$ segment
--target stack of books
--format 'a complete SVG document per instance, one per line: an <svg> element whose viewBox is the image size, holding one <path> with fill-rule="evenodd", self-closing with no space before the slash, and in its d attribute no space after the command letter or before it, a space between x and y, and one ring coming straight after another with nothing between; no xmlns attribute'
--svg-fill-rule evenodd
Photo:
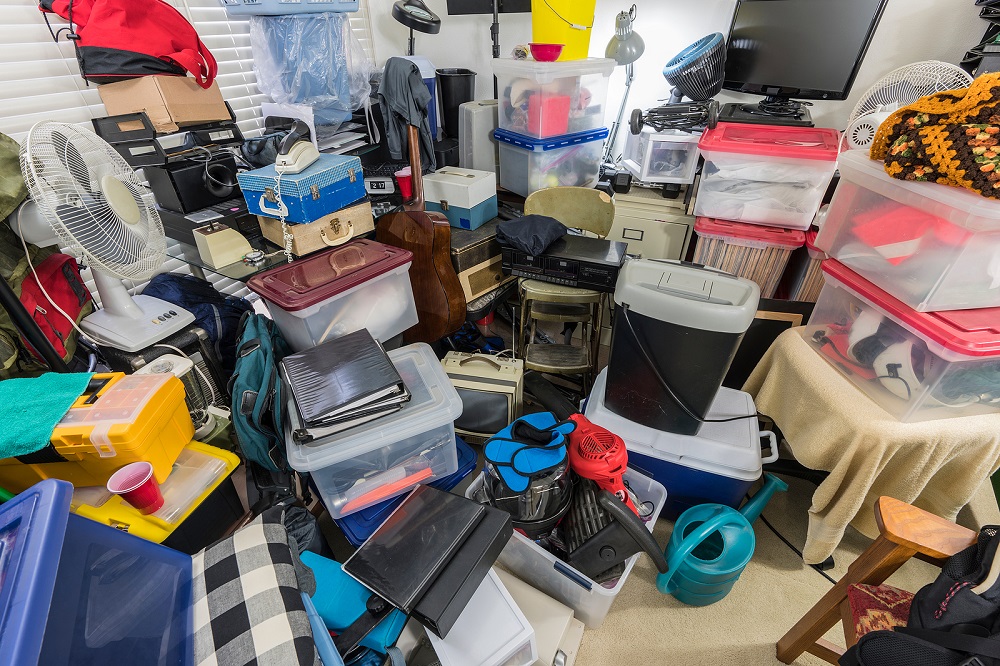
<svg viewBox="0 0 1000 666"><path fill-rule="evenodd" d="M410 393L380 343L373 338L367 329L362 329L284 358L281 364L283 378L292 395L301 426L292 433L295 440L304 443L349 429L400 410L403 404L410 399Z"/></svg>

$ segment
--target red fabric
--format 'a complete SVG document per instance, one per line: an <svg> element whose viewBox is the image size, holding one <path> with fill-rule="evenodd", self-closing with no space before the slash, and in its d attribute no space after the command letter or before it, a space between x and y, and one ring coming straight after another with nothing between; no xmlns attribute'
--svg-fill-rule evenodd
<svg viewBox="0 0 1000 666"><path fill-rule="evenodd" d="M41 0L39 7L41 11L54 13L70 21L79 37L75 42L79 54L93 48L152 57L177 66L190 73L203 88L210 87L217 73L217 62L199 38L194 28L180 12L163 0ZM129 70L127 66L118 74L112 71L83 72L86 79L92 74L104 77L119 76L123 79L140 75L144 72ZM106 69L106 62L101 62L102 69Z"/></svg>
<svg viewBox="0 0 1000 666"><path fill-rule="evenodd" d="M848 600L856 633L859 638L865 634L877 630L889 630L897 626L906 626L913 597L912 593L887 585L876 586L861 584L856 584L848 586Z"/></svg>
<svg viewBox="0 0 1000 666"><path fill-rule="evenodd" d="M65 358L67 353L64 343L73 332L73 325L52 306L39 287L40 282L48 296L65 312L76 320L83 309L93 299L81 277L79 267L75 259L68 255L57 253L48 257L35 267L38 279L30 272L22 282L20 300L28 312L36 322L59 356ZM44 359L23 339L25 345L39 361Z"/></svg>

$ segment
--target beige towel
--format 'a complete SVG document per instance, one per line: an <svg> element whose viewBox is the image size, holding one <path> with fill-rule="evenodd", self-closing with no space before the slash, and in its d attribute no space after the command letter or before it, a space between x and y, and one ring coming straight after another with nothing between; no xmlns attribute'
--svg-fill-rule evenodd
<svg viewBox="0 0 1000 666"><path fill-rule="evenodd" d="M890 496L952 520L987 478L1000 467L1000 413L913 423L901 423L877 405L811 347L796 328L782 334L772 345L743 387L753 396L758 410L774 419L788 443L795 458L808 468L830 472L826 480L816 488L809 511L809 526L802 559L807 563L820 563L833 553L849 523L871 539L878 535L871 507L880 495Z"/></svg>

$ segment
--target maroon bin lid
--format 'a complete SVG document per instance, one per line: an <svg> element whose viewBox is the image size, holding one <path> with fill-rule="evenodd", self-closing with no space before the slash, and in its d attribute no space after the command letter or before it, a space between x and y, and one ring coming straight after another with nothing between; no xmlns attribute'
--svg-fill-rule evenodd
<svg viewBox="0 0 1000 666"><path fill-rule="evenodd" d="M822 262L822 271L848 287L862 297L875 304L915 333L935 342L947 349L967 356L988 357L1000 355L1000 307L977 309L930 312L918 312L914 310L834 259L828 259Z"/></svg>
<svg viewBox="0 0 1000 666"><path fill-rule="evenodd" d="M298 311L322 302L380 275L411 262L413 254L406 250L368 240L359 239L268 270L253 277L247 283L248 288L262 297L287 311Z"/></svg>

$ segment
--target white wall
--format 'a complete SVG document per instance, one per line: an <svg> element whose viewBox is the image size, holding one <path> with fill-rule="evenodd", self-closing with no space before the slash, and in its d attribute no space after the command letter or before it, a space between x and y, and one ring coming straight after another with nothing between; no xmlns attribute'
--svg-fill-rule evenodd
<svg viewBox="0 0 1000 666"><path fill-rule="evenodd" d="M977 17L979 9L972 0L890 0L848 100L819 102L811 109L817 125L843 129L855 102L878 78L898 66L920 60L935 59L957 64L965 51L979 42L987 23ZM728 32L736 0L634 0L638 11L634 28L646 42L646 51L635 66L636 78L632 87L628 109L654 106L670 92L661 72L663 65L685 46L713 31ZM429 58L438 67L467 67L477 72L477 98L492 98L490 16L447 16L446 0L425 0L442 19L439 35L416 35L416 52ZM405 53L408 30L391 18L392 0L370 0L376 55L381 66L386 58ZM615 14L630 7L630 0L598 0L589 55L601 57L614 28ZM513 46L531 41L530 14L503 14L500 18L501 56L508 56ZM613 122L624 87L624 68L617 68L612 78L606 123ZM747 100L759 101L759 97L722 94L719 101Z"/></svg>

